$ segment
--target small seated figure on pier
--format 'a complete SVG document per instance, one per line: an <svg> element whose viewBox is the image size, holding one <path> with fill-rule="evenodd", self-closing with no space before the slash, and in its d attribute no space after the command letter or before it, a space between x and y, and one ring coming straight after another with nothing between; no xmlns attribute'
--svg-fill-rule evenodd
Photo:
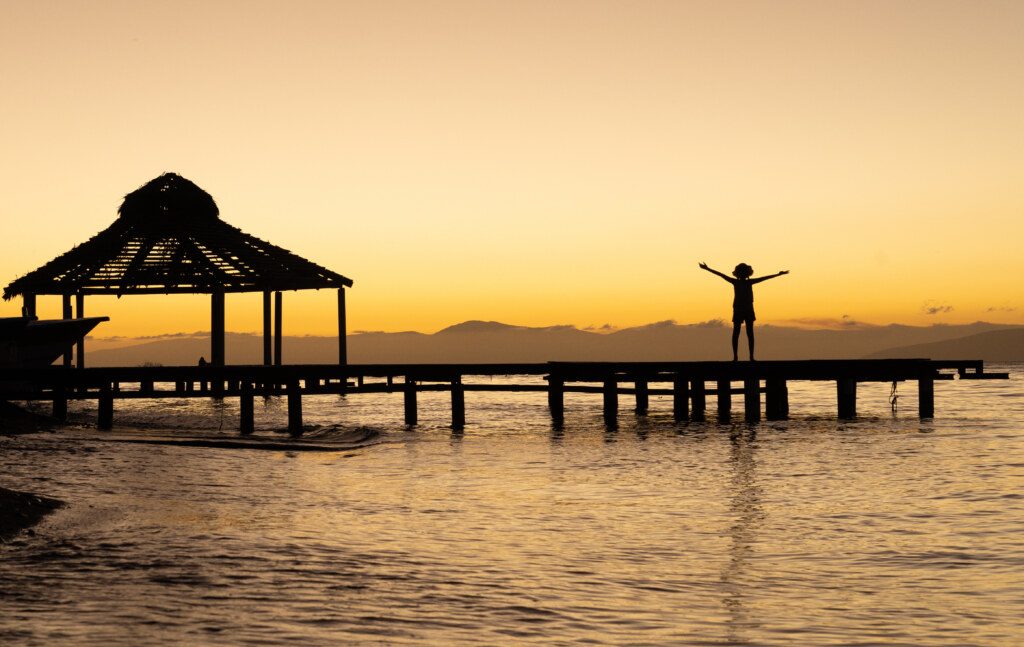
<svg viewBox="0 0 1024 647"><path fill-rule="evenodd" d="M202 368L206 368L209 364L205 357L201 356L198 361L197 365ZM199 384L200 393L201 392L205 393L207 390L207 382L202 380Z"/></svg>
<svg viewBox="0 0 1024 647"><path fill-rule="evenodd" d="M733 271L734 278L711 268L706 263L700 262L699 267L716 275L732 284L734 289L733 314L732 320L734 325L732 339L733 361L738 361L738 341L741 325L745 323L748 342L750 360L754 361L754 349L755 345L753 328L753 324L756 318L753 305L753 284L788 274L788 270L784 270L775 274L752 278L753 268L745 263L738 264Z"/></svg>

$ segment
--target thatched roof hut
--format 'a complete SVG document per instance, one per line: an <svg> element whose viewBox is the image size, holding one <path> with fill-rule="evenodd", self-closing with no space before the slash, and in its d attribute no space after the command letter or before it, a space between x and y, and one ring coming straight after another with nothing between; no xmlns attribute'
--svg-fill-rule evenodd
<svg viewBox="0 0 1024 647"><path fill-rule="evenodd" d="M212 294L213 364L223 363L223 301L225 292L264 292L265 361L269 362L270 293L276 293L277 317L280 321L281 291L330 288L339 289L339 361L345 362L344 288L353 286L352 280L247 233L221 220L214 198L191 181L174 173L166 173L126 195L118 211L119 217L110 226L82 244L9 284L4 290L3 299L24 296L27 314L35 314L35 295L64 295L66 317L70 317L70 296L76 296L80 318L85 295L117 295L187 293ZM280 323L278 327L276 362L280 364Z"/></svg>

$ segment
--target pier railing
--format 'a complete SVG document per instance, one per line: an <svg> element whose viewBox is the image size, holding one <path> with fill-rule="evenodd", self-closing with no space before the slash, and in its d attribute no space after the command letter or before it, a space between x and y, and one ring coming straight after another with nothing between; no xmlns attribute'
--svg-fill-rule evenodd
<svg viewBox="0 0 1024 647"><path fill-rule="evenodd" d="M302 396L316 394L403 393L405 424L418 424L417 392L425 391L450 391L453 429L464 428L466 391L546 392L553 425L564 424L564 393L601 393L604 419L611 428L617 424L620 395L633 395L638 416L648 413L650 395L671 395L674 418L678 421L705 421L708 397L715 397L717 419L723 423L732 419L732 395L743 397L743 419L754 424L763 416L772 421L789 417L788 383L792 381L830 381L836 384L838 418L856 418L858 382L918 382L918 413L921 418L934 417L934 381L952 379L1008 379L1007 373L985 373L982 360L881 359L873 360L803 360L740 362L562 362L490 364L380 364L340 365L127 367L0 369L0 400L52 400L54 417L66 420L68 400L93 399L98 401L97 427L105 430L113 426L114 400L144 398L239 397L240 431L245 434L253 432L254 396L286 396L288 403L288 428L294 435L302 432ZM465 377L542 376L545 383L466 384Z"/></svg>

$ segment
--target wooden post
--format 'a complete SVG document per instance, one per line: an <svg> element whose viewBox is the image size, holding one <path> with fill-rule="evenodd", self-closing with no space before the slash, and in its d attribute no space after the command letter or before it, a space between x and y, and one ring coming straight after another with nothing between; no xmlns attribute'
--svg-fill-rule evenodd
<svg viewBox="0 0 1024 647"><path fill-rule="evenodd" d="M346 366L348 361L347 354L347 333L346 310L346 296L344 288L338 288L338 347L339 365Z"/></svg>
<svg viewBox="0 0 1024 647"><path fill-rule="evenodd" d="M246 379L241 382L239 406L240 414L240 434L247 435L254 433L254 394L253 384L250 380Z"/></svg>
<svg viewBox="0 0 1024 647"><path fill-rule="evenodd" d="M854 419L856 416L856 404L857 384L855 380L848 378L837 379L838 418L843 419Z"/></svg>
<svg viewBox="0 0 1024 647"><path fill-rule="evenodd" d="M36 317L36 294L27 293L23 295L23 316L28 317Z"/></svg>
<svg viewBox="0 0 1024 647"><path fill-rule="evenodd" d="M635 411L637 415L647 415L649 408L649 395L648 382L643 380L637 380L635 383L635 392L636 406Z"/></svg>
<svg viewBox="0 0 1024 647"><path fill-rule="evenodd" d="M100 430L109 430L112 428L113 414L113 391L111 383L105 382L101 385L98 402L97 427Z"/></svg>
<svg viewBox="0 0 1024 647"><path fill-rule="evenodd" d="M71 300L71 294L64 294L62 297L62 319L71 319L73 316ZM67 348L63 356L63 366L69 369L72 365L72 360L73 342Z"/></svg>
<svg viewBox="0 0 1024 647"><path fill-rule="evenodd" d="M283 316L282 312L283 302L283 297L282 292L278 291L274 293L275 299L275 329L274 352L274 365L278 366L282 365L282 332Z"/></svg>
<svg viewBox="0 0 1024 647"><path fill-rule="evenodd" d="M692 413L691 418L695 421L704 421L706 409L706 396L705 383L703 377L692 381Z"/></svg>
<svg viewBox="0 0 1024 647"><path fill-rule="evenodd" d="M781 378L770 378L766 380L766 418L769 420L784 420L788 419L788 388L786 380Z"/></svg>
<svg viewBox="0 0 1024 647"><path fill-rule="evenodd" d="M719 379L716 384L717 396L717 418L719 422L728 423L731 418L731 381L727 379Z"/></svg>
<svg viewBox="0 0 1024 647"><path fill-rule="evenodd" d="M918 381L919 413L919 417L923 419L934 418L934 378L930 375L926 376L921 376Z"/></svg>
<svg viewBox="0 0 1024 647"><path fill-rule="evenodd" d="M461 381L461 377L455 377L451 383L452 417L452 430L462 430L465 426L465 391Z"/></svg>
<svg viewBox="0 0 1024 647"><path fill-rule="evenodd" d="M211 357L210 364L214 366L225 366L225 296L223 292L218 291L211 294Z"/></svg>
<svg viewBox="0 0 1024 647"><path fill-rule="evenodd" d="M80 369L85 367L84 336L77 340L76 355L76 366ZM78 293L76 296L76 318L84 318L84 294Z"/></svg>
<svg viewBox="0 0 1024 647"><path fill-rule="evenodd" d="M263 291L263 364L267 366L272 365L272 339L271 316L271 291Z"/></svg>
<svg viewBox="0 0 1024 647"><path fill-rule="evenodd" d="M218 291L211 294L211 357L209 365L213 367L221 367L225 365L225 296L223 292ZM210 383L211 394L216 398L223 398L224 386L223 378L211 378Z"/></svg>
<svg viewBox="0 0 1024 647"><path fill-rule="evenodd" d="M404 387L404 411L405 423L408 427L417 425L418 421L416 385L415 381L410 377L406 375Z"/></svg>
<svg viewBox="0 0 1024 647"><path fill-rule="evenodd" d="M560 428L564 422L564 380L560 377L553 375L548 375L548 403L553 425Z"/></svg>
<svg viewBox="0 0 1024 647"><path fill-rule="evenodd" d="M613 428L617 426L618 399L617 382L613 376L604 380L603 393L603 414L604 420L607 426Z"/></svg>
<svg viewBox="0 0 1024 647"><path fill-rule="evenodd" d="M686 421L690 419L689 404L690 395L689 392L689 381L684 375L676 374L673 380L673 412L675 421Z"/></svg>
<svg viewBox="0 0 1024 647"><path fill-rule="evenodd" d="M745 418L746 422L751 423L759 422L761 417L760 406L760 380L755 378L748 378L744 380L744 402Z"/></svg>
<svg viewBox="0 0 1024 647"><path fill-rule="evenodd" d="M302 398L299 381L293 378L288 381L287 386L288 426L289 433L293 436L298 436L302 434L303 430L302 405Z"/></svg>
<svg viewBox="0 0 1024 647"><path fill-rule="evenodd" d="M68 402L65 384L58 384L53 386L53 395L52 412L53 418L60 422L66 422L67 418L67 410Z"/></svg>

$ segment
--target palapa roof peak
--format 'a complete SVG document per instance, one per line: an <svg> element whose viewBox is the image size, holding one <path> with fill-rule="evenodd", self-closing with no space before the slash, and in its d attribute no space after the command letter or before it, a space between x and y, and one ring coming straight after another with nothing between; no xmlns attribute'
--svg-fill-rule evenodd
<svg viewBox="0 0 1024 647"><path fill-rule="evenodd" d="M125 196L114 223L87 241L8 285L3 294L4 300L23 294L114 294L248 292L350 287L351 280L228 224L219 218L219 209L211 196L191 181L174 173L165 173Z"/></svg>
<svg viewBox="0 0 1024 647"><path fill-rule="evenodd" d="M120 217L132 220L161 220L169 218L186 219L219 218L219 209L211 195L189 180L179 175L168 172L154 179L127 195L118 210Z"/></svg>

